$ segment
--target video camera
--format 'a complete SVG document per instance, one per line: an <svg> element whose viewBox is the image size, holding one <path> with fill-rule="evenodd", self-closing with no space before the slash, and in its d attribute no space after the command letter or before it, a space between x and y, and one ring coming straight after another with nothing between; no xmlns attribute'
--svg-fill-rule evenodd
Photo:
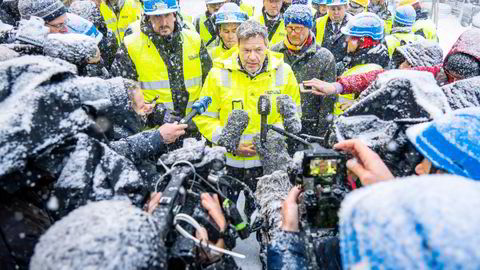
<svg viewBox="0 0 480 270"><path fill-rule="evenodd" d="M243 255L218 248L205 242L201 242L194 237L196 231L201 225L207 230L209 241L216 242L219 238L223 238L228 249L233 249L237 237L244 239L250 235L250 227L243 219L235 204L231 199L234 192L231 183L240 181L224 174L226 148L220 147L206 147L204 142L193 139L186 139L184 147L164 155L158 161L158 170L165 172L157 182L155 190L163 193L158 206L152 214L158 219L158 225L166 252L161 260L164 269L201 269L213 263L199 260L199 252L210 250L219 254L221 253L245 259ZM217 194L229 227L221 233L215 222L211 221L208 215L201 205L200 195L205 192ZM225 256L219 261L214 264L222 263L225 267L225 260L229 260L234 264L232 257Z"/></svg>

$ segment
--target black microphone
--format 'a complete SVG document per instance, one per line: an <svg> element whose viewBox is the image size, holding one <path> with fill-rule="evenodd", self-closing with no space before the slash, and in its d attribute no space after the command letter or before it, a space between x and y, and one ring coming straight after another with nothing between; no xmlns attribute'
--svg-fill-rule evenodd
<svg viewBox="0 0 480 270"><path fill-rule="evenodd" d="M260 95L257 106L258 112L261 116L261 124L260 139L260 143L262 146L265 142L266 144L268 128L267 125L267 117L270 113L271 109L271 105L270 98L268 95Z"/></svg>
<svg viewBox="0 0 480 270"><path fill-rule="evenodd" d="M220 135L218 140L217 145L222 146L226 148L228 152L233 153L236 151L240 142L242 134L247 127L249 121L249 117L247 112L243 110L232 110L228 117L227 122Z"/></svg>
<svg viewBox="0 0 480 270"><path fill-rule="evenodd" d="M192 111L186 116L181 120L180 119L180 124L184 124L190 121L191 121L191 119L197 115L201 114L206 111L206 110L211 103L212 102L212 98L207 96L205 96L194 102L194 104L192 106Z"/></svg>
<svg viewBox="0 0 480 270"><path fill-rule="evenodd" d="M291 96L283 94L278 96L277 97L277 112L282 116L283 120L283 124L286 131L295 134L299 133L301 131L302 127L300 118L297 112L297 107Z"/></svg>

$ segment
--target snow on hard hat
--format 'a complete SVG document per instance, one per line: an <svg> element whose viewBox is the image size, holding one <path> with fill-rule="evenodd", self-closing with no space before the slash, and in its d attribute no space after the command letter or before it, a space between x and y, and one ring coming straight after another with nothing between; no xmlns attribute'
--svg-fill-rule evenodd
<svg viewBox="0 0 480 270"><path fill-rule="evenodd" d="M145 15L161 15L176 12L178 11L178 6L176 0L144 0L143 3L144 11Z"/></svg>
<svg viewBox="0 0 480 270"><path fill-rule="evenodd" d="M346 5L348 4L348 0L327 0L326 3L327 6L331 6Z"/></svg>
<svg viewBox="0 0 480 270"><path fill-rule="evenodd" d="M376 14L368 12L364 12L366 13L361 13L355 16L348 21L347 25L341 28L341 32L346 35L351 36L361 37L368 36L375 40L382 40L384 33L384 23Z"/></svg>
<svg viewBox="0 0 480 270"><path fill-rule="evenodd" d="M247 20L248 20L248 15L244 12L241 10L239 6L233 3L225 3L215 14L215 24L234 23L241 23Z"/></svg>

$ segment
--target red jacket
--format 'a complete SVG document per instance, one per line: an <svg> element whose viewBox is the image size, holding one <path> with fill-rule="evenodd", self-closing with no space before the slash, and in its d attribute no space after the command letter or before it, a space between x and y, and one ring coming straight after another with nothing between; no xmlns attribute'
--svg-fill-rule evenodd
<svg viewBox="0 0 480 270"><path fill-rule="evenodd" d="M480 29L473 28L466 31L462 34L460 36L454 44L445 58L444 65L449 57L453 54L458 53L463 53L475 57L480 63L480 47L478 44L480 40Z"/></svg>
<svg viewBox="0 0 480 270"><path fill-rule="evenodd" d="M341 84L343 88L342 94L360 93L364 90L377 78L378 74L385 72L385 70L375 70L366 73L341 77L336 81ZM411 70L424 71L431 72L435 78L442 68L441 64L433 67L417 67L411 68Z"/></svg>

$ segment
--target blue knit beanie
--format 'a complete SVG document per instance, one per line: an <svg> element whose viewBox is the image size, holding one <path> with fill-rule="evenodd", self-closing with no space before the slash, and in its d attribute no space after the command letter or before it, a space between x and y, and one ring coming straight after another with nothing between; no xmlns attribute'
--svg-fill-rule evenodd
<svg viewBox="0 0 480 270"><path fill-rule="evenodd" d="M310 29L313 27L313 17L311 11L311 10L307 5L299 4L292 4L285 12L283 16L285 22L285 26L287 26L291 23L299 24L304 26Z"/></svg>
<svg viewBox="0 0 480 270"><path fill-rule="evenodd" d="M308 5L308 0L293 0L292 3L292 5L298 4L303 5Z"/></svg>

